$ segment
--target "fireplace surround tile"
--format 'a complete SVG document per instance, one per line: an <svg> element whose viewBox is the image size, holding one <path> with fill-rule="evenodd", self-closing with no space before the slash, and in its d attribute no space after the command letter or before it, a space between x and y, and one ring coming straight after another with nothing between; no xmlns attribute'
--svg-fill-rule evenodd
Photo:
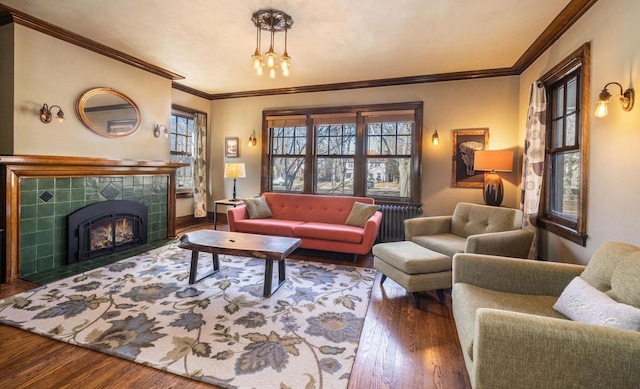
<svg viewBox="0 0 640 389"><path fill-rule="evenodd" d="M67 267L67 241L66 220L68 215L87 205L107 200L101 192L108 193L109 199L120 199L138 201L148 206L147 243L167 239L168 195L168 177L164 175L136 175L134 176L53 178L21 178L20 193L21 198L20 235L21 275L27 279L37 277L37 274ZM43 201L39 196L47 190L52 196L48 202Z"/></svg>

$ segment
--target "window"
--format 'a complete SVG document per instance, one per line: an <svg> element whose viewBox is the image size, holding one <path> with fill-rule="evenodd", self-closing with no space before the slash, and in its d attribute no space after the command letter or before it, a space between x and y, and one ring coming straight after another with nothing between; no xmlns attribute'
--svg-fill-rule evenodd
<svg viewBox="0 0 640 389"><path fill-rule="evenodd" d="M586 204L587 182L586 177L587 171L588 131L587 122L589 90L584 80L589 78L589 46L585 45L542 79L547 91L547 118L544 186L544 196L541 203L541 211L538 222L541 227L584 246L586 242Z"/></svg>
<svg viewBox="0 0 640 389"><path fill-rule="evenodd" d="M420 203L421 124L422 102L365 106L324 108L263 112L264 122L263 135L268 141L263 166L264 177L261 191L277 191L322 194L367 196L389 201Z"/></svg>
<svg viewBox="0 0 640 389"><path fill-rule="evenodd" d="M178 168L176 172L176 188L178 193L192 193L194 185L193 178L194 149L195 123L195 114L192 112L187 112L180 110L172 109L170 129L170 146L171 144L170 158L171 162L188 163L189 166Z"/></svg>

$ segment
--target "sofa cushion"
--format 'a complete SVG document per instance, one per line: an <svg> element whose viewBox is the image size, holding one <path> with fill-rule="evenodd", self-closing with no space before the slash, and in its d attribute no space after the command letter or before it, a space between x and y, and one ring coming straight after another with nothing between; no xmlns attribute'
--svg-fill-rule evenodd
<svg viewBox="0 0 640 389"><path fill-rule="evenodd" d="M636 331L640 331L640 309L629 305L617 302L607 295L594 287L580 277L575 277L567 286L553 307L556 310L574 321L616 328Z"/></svg>
<svg viewBox="0 0 640 389"><path fill-rule="evenodd" d="M595 251L584 271L580 276L592 286L603 292L608 292L611 288L611 279L614 271L619 264L630 256L633 252L639 252L639 247L621 242L605 242Z"/></svg>
<svg viewBox="0 0 640 389"><path fill-rule="evenodd" d="M272 217L273 215L265 198L261 196L259 197L242 199L245 205L250 219L259 219Z"/></svg>
<svg viewBox="0 0 640 389"><path fill-rule="evenodd" d="M462 253L465 251L466 239L456 235L447 233L445 234L425 235L412 237L411 241L426 248L446 255L450 257L457 253Z"/></svg>
<svg viewBox="0 0 640 389"><path fill-rule="evenodd" d="M291 237L294 236L293 231L294 227L303 223L304 222L283 220L268 218L266 219L248 219L236 220L235 225L236 231L240 232L260 234L268 233L268 235Z"/></svg>
<svg viewBox="0 0 640 389"><path fill-rule="evenodd" d="M611 279L611 289L607 294L615 300L621 303L627 304L640 309L640 252L635 252L628 259L621 262L613 271Z"/></svg>
<svg viewBox="0 0 640 389"><path fill-rule="evenodd" d="M508 231L522 228L522 212L517 209L505 208L461 202L457 204L453 212L450 233L465 238L471 235L484 233Z"/></svg>
<svg viewBox="0 0 640 389"><path fill-rule="evenodd" d="M375 214L379 207L378 205L361 203L356 201L353 205L352 209L344 224L359 227L364 227L368 219Z"/></svg>
<svg viewBox="0 0 640 389"><path fill-rule="evenodd" d="M293 236L300 238L307 238L327 240L348 242L351 243L360 243L363 238L364 232L363 228L344 225L331 224L311 222L307 222L293 227Z"/></svg>
<svg viewBox="0 0 640 389"><path fill-rule="evenodd" d="M473 355L473 334L476 312L480 308L491 308L561 319L567 318L552 308L557 300L556 296L517 294L486 289L464 283L454 283L451 296L455 295L455 301L464 301L464 304L453 304L454 316L463 352L471 359Z"/></svg>

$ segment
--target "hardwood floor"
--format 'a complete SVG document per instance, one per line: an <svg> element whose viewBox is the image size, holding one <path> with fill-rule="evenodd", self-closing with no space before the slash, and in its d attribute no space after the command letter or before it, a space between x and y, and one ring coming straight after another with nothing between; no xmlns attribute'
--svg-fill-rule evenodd
<svg viewBox="0 0 640 389"><path fill-rule="evenodd" d="M421 293L421 310L416 310L405 290L388 278L381 287L378 274L372 293L359 348L349 384L349 389L374 388L435 388L458 389L470 388L469 382L451 311L451 298L449 293L445 293L445 305L441 307L435 293ZM0 388L56 388L67 387L90 388L203 388L212 386L83 348L52 340L0 324ZM291 259L301 259L352 265L352 256L308 251L291 255ZM38 285L19 280L8 284L3 284L0 293L0 299L32 288ZM373 259L371 255L358 258L357 266L372 267ZM179 235L192 230L213 227L209 224L184 228L179 231Z"/></svg>

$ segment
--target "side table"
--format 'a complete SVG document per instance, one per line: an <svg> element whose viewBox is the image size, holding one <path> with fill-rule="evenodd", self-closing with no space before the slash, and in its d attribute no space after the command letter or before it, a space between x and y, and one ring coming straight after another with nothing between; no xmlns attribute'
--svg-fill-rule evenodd
<svg viewBox="0 0 640 389"><path fill-rule="evenodd" d="M218 229L217 228L217 209L219 205L230 206L236 207L239 205L243 205L244 203L243 201L239 199L236 201L234 201L230 199L221 199L223 200L218 200L214 201L214 230Z"/></svg>

